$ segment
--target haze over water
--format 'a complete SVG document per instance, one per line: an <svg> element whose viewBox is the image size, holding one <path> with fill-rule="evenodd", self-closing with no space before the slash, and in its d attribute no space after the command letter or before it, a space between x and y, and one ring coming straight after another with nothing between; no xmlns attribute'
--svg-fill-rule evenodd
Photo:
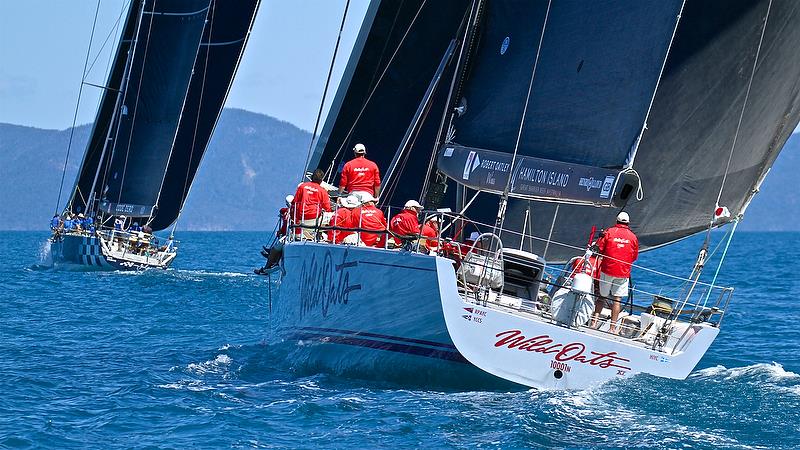
<svg viewBox="0 0 800 450"><path fill-rule="evenodd" d="M294 370L286 346L270 342L267 279L250 274L263 260L257 253L267 233L181 233L182 246L173 270L138 273L90 272L41 267L39 259L48 233L1 232L0 275L4 281L0 298L0 447L206 447L334 447L338 448L469 447L507 448L524 447L731 448L796 448L800 446L800 337L798 328L800 280L792 271L795 250L800 246L800 233L740 233L735 237L718 282L737 287L720 336L686 382L642 376L581 392L472 392L422 389L373 381L362 381ZM694 238L642 256L641 264L676 274L689 273L700 241Z"/></svg>

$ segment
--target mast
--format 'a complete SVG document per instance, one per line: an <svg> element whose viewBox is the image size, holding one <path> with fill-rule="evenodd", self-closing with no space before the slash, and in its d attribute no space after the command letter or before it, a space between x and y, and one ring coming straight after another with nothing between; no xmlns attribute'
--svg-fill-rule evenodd
<svg viewBox="0 0 800 450"><path fill-rule="evenodd" d="M119 119L121 120L120 114L121 104L125 87L129 82L131 64L137 42L139 37L141 22L143 17L145 5L143 1L140 6L137 20L136 31L132 41L133 43L128 49L125 68L123 74L122 80L116 95L115 105L110 122L113 126L109 126L106 135L96 171L91 186L87 208L87 212L93 215L95 211L95 204L96 196L96 187L100 172L102 171L104 159L111 137L112 130L118 130Z"/></svg>

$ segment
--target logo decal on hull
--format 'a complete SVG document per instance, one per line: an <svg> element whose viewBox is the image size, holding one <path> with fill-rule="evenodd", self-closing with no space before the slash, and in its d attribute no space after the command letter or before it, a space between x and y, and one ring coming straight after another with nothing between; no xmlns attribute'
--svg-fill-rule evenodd
<svg viewBox="0 0 800 450"><path fill-rule="evenodd" d="M573 362L595 366L603 369L614 368L631 371L630 367L620 364L631 360L622 357L614 351L603 353L592 351L587 351L585 343L575 342L565 344L557 343L547 335L541 335L529 338L523 335L520 330L506 330L495 335L499 339L493 346L498 347L504 347L517 350L545 354L553 354L553 360L560 363Z"/></svg>
<svg viewBox="0 0 800 450"><path fill-rule="evenodd" d="M362 289L360 284L350 284L350 274L347 269L358 266L358 261L347 262L348 251L344 252L340 263L334 263L330 250L326 250L324 258L319 262L315 253L309 262L303 261L300 277L300 289L301 317L315 310L319 309L323 317L327 317L330 307L338 304L347 305L350 293Z"/></svg>

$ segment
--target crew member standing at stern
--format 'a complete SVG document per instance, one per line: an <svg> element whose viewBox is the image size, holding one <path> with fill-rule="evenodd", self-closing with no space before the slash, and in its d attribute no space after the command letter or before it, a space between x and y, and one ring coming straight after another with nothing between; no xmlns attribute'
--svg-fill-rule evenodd
<svg viewBox="0 0 800 450"><path fill-rule="evenodd" d="M340 195L345 192L357 196L363 202L365 197L363 194L366 193L371 197L377 198L380 193L380 173L376 164L366 158L366 149L364 145L359 143L353 149L355 157L344 165L340 178L339 189Z"/></svg>
<svg viewBox="0 0 800 450"><path fill-rule="evenodd" d="M639 242L636 236L629 228L630 217L625 211L618 213L616 225L606 230L597 242L598 251L603 258L600 264L600 297L595 299L595 309L591 325L592 329L597 326L597 320L605 304L605 299L611 299L611 322L609 326L609 333L618 334L617 322L621 307L621 298L628 295L630 274L632 264L638 257Z"/></svg>

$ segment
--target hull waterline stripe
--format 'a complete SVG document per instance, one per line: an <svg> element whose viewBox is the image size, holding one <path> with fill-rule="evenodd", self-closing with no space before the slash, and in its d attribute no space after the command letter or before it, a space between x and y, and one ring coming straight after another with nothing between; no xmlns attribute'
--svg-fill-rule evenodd
<svg viewBox="0 0 800 450"><path fill-rule="evenodd" d="M460 353L442 350L433 349L406 344L401 344L362 338L314 333L296 333L293 338L301 340L315 340L327 343L332 343L362 347L408 354L439 359L466 364L470 364Z"/></svg>
<svg viewBox="0 0 800 450"><path fill-rule="evenodd" d="M300 330L309 331L313 331L331 333L338 333L346 335L370 337L412 343L445 348L453 350L457 350L454 344L450 344L425 340L380 334L368 332L356 331L330 328L310 327L299 327Z"/></svg>

